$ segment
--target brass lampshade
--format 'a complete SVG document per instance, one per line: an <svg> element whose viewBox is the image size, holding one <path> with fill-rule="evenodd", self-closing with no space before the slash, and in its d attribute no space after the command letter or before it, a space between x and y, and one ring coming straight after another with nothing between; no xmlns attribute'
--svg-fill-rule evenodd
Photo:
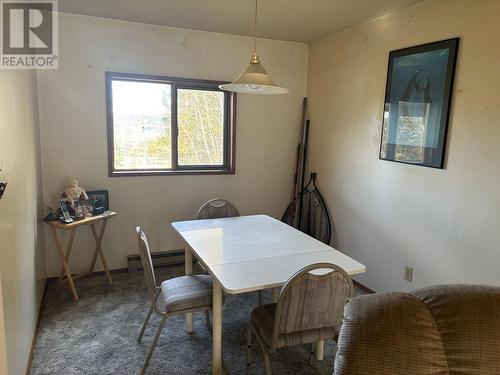
<svg viewBox="0 0 500 375"><path fill-rule="evenodd" d="M288 93L288 89L276 85L267 73L265 69L261 64L259 59L256 53L254 53L249 64L245 70L236 80L229 84L222 85L218 86L223 90L241 93L256 94L276 95Z"/></svg>
<svg viewBox="0 0 500 375"><path fill-rule="evenodd" d="M289 92L288 89L278 86L274 83L262 65L256 51L256 36L257 14L257 0L256 0L255 5L254 41L254 52L247 67L236 80L229 84L221 85L218 87L223 90L241 93L268 95L274 95L285 94Z"/></svg>

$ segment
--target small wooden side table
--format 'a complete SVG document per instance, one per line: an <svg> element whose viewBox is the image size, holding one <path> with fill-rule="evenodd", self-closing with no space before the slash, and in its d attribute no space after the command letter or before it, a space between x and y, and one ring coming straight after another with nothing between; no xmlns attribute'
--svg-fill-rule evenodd
<svg viewBox="0 0 500 375"><path fill-rule="evenodd" d="M78 295L74 284L74 280L89 275L93 273L98 254L100 258L109 283L112 284L111 276L102 249L101 244L108 219L117 215L116 212L109 211L107 214L88 217L78 221L75 221L69 224L64 224L58 221L46 222L49 226L62 265L59 276L60 282L66 277L74 300L78 301ZM76 228L89 224L96 244L90 268L88 272L76 275L72 275L69 269L69 260L75 235ZM57 232L57 228L70 231L69 238L66 248L66 253L64 253L62 242ZM96 222L102 222L99 232L96 228Z"/></svg>

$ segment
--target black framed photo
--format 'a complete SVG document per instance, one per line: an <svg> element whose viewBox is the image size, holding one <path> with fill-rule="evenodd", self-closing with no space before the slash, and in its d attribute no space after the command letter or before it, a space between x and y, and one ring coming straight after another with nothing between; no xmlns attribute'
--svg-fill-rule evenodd
<svg viewBox="0 0 500 375"><path fill-rule="evenodd" d="M95 215L94 214L94 202L90 199L86 200L79 200L74 202L74 214L76 217L89 216Z"/></svg>
<svg viewBox="0 0 500 375"><path fill-rule="evenodd" d="M453 84L459 42L459 38L455 38L441 41L393 51L389 55L389 60L386 87L380 153L380 159L409 164L438 168L443 168L447 133Z"/></svg>
<svg viewBox="0 0 500 375"><path fill-rule="evenodd" d="M95 191L88 191L87 194L89 198L89 200L93 200L95 210L95 214L101 214L105 211L108 211L110 206L109 205L109 194L107 190L97 190Z"/></svg>

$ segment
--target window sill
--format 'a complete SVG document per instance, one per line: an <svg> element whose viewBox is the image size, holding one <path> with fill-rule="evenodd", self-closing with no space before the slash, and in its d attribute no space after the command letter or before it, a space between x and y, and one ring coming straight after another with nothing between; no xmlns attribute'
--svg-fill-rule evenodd
<svg viewBox="0 0 500 375"><path fill-rule="evenodd" d="M148 176L155 176L188 175L214 175L235 174L235 169L229 169L199 170L195 169L177 170L131 170L133 171L125 170L117 170L109 172L109 177L125 177Z"/></svg>

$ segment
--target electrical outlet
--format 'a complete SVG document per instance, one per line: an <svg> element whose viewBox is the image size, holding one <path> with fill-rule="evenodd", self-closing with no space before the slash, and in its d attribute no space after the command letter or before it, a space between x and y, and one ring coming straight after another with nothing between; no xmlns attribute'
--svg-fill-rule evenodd
<svg viewBox="0 0 500 375"><path fill-rule="evenodd" d="M412 282L413 276L413 268L408 266L405 266L404 275L404 280L408 282Z"/></svg>

